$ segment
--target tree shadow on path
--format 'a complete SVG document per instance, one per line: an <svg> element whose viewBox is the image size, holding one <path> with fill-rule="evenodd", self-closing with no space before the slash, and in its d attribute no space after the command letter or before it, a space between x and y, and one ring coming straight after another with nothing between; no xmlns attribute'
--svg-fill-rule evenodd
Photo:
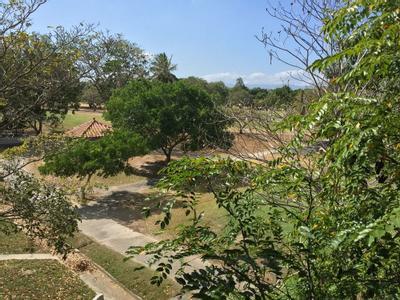
<svg viewBox="0 0 400 300"><path fill-rule="evenodd" d="M165 195L140 193L127 191L114 191L110 194L99 198L95 202L93 201L83 206L78 210L83 220L84 219L112 219L124 225L127 225L135 221L145 219L143 212L144 207L152 207L152 213L157 214L161 214L161 209L156 207L160 204L161 208L164 203L170 199L170 197ZM178 201L178 207L180 206Z"/></svg>

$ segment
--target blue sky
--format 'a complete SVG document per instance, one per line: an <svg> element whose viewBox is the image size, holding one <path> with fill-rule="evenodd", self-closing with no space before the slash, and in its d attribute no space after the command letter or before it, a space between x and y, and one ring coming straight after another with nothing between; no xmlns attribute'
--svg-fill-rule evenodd
<svg viewBox="0 0 400 300"><path fill-rule="evenodd" d="M75 25L81 22L92 23L98 23L100 28L108 29L114 33L122 33L124 37L136 43L147 52L154 53L165 52L169 55L173 55L173 61L178 64L178 69L175 74L179 77L196 76L204 78L210 81L222 80L229 85L234 79L240 76L244 78L246 84L252 85L271 86L281 85L287 82L287 73L291 68L277 62L270 64L267 52L262 44L254 37L261 32L263 26L266 31L278 30L279 26L275 20L270 18L265 11L267 0L83 0L49 0L33 17L33 30L41 32L47 31L47 26L61 25L67 27Z"/></svg>

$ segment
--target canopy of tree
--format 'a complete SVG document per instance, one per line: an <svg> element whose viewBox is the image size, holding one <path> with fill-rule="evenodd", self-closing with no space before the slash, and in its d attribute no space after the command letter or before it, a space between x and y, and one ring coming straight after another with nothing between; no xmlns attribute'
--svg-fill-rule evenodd
<svg viewBox="0 0 400 300"><path fill-rule="evenodd" d="M148 72L147 66L148 62L144 51L135 44L125 39L119 34L114 35L100 31L91 30L91 32L83 36L75 46L78 50L80 54L78 62L79 67L86 82L87 82L84 97L89 103L94 108L101 105L108 101L114 89L122 87L129 81L146 76Z"/></svg>
<svg viewBox="0 0 400 300"><path fill-rule="evenodd" d="M84 139L75 139L61 147L56 151L44 157L45 164L39 168L40 172L44 174L51 174L62 177L77 176L82 179L86 178L86 182L81 191L82 193L81 197L85 199L85 190L90 181L91 177L96 174L105 177L116 175L120 172L124 172L129 173L131 169L128 163L128 159L134 156L145 154L147 150L144 140L139 135L121 131L115 131L95 141Z"/></svg>
<svg viewBox="0 0 400 300"><path fill-rule="evenodd" d="M168 58L169 57L165 53L161 53L157 55L156 55L151 63L150 71L152 74L152 78L159 81L166 83L173 82L177 80L177 78L172 72L176 70L177 69L177 65L172 63L172 57Z"/></svg>
<svg viewBox="0 0 400 300"><path fill-rule="evenodd" d="M69 47L74 40L82 31L78 29L68 32L59 27L50 34L46 35L27 33L30 17L46 0L17 1L0 1L0 133L3 134L6 129L13 129L30 127L40 133L43 122L49 119L52 115L65 113L68 107L76 103L76 97L80 87L79 78L75 66L76 52ZM77 222L79 216L63 191L55 187L42 182L20 171L25 166L32 161L25 156L41 155L41 150L48 150L59 145L58 141L52 141L50 146L46 143L32 143L33 148L28 145L30 140L19 149L8 156L4 151L0 166L0 231L7 233L23 230L29 237L42 239L59 253L67 254L69 248L66 242L68 238L72 236L77 229Z"/></svg>
<svg viewBox="0 0 400 300"><path fill-rule="evenodd" d="M213 102L210 97L204 90L182 81L177 81L173 83L163 83L159 81L149 81L140 80L129 83L126 87L116 91L106 106L107 110L106 117L111 121L114 128L122 128L138 134L147 140L152 149L162 149L168 162L171 158L172 150L179 145L184 149L190 150L199 149L209 146L228 147L231 142L231 136L224 130L230 122L216 110Z"/></svg>
<svg viewBox="0 0 400 300"><path fill-rule="evenodd" d="M68 32L58 29L52 33L46 35L32 34L22 31L12 31L0 37L0 63L1 67L0 86L0 97L2 101L2 108L1 130L27 127L34 129L36 133L41 133L43 122L50 120L56 115L65 114L69 108L77 105L81 89L80 74L76 66L77 52L70 47L74 40L80 33L80 31Z"/></svg>
<svg viewBox="0 0 400 300"><path fill-rule="evenodd" d="M197 87L205 90L210 96L213 101L216 105L224 105L227 103L229 90L226 86L222 81L216 82L207 82L206 80L199 78L191 76L183 79L179 79L187 83Z"/></svg>

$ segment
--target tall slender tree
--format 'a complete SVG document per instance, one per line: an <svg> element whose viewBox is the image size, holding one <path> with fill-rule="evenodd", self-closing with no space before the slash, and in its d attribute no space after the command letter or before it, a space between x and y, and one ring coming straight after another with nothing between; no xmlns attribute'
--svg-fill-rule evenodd
<svg viewBox="0 0 400 300"><path fill-rule="evenodd" d="M170 57L167 56L166 53L160 53L154 57L154 59L152 62L150 70L152 74L152 78L166 83L171 82L173 82L177 80L177 78L172 72L176 70L177 69L177 65L172 63L172 56Z"/></svg>

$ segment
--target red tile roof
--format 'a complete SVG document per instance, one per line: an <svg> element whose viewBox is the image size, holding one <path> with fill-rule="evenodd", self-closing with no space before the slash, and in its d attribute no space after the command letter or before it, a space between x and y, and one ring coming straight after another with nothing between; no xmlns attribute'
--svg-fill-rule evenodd
<svg viewBox="0 0 400 300"><path fill-rule="evenodd" d="M98 122L94 117L93 120L86 122L75 127L71 129L65 133L67 136L74 137L94 138L98 138L104 136L106 132L110 131L113 129L110 125Z"/></svg>

